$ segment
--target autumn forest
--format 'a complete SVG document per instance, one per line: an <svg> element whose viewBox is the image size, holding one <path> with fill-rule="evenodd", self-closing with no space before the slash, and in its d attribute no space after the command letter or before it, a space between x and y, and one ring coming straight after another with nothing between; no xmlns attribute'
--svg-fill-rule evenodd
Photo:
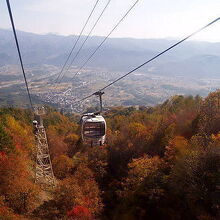
<svg viewBox="0 0 220 220"><path fill-rule="evenodd" d="M0 220L47 219L51 220L62 219L87 219L140 220L144 219L155 220L215 220L220 219L220 91L216 91L203 98L199 96L175 96L161 104L154 107L141 106L138 110L132 107L113 107L104 113L107 124L107 140L105 145L100 147L92 147L84 145L80 137L79 115L65 115L48 106L47 113L44 118L44 125L46 129L54 173L56 180L56 188L44 190L34 181L35 171L35 157L36 153L32 122L34 115L29 109L0 108Z"/></svg>

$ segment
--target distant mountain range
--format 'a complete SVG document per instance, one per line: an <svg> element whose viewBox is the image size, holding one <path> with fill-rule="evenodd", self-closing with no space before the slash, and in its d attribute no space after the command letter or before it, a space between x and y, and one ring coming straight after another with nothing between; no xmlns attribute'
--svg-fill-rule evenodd
<svg viewBox="0 0 220 220"><path fill-rule="evenodd" d="M187 41L161 57L147 66L143 67L141 71L151 72L155 74L172 76L173 75L177 76L178 75L188 77L220 78L220 43L215 43L195 41ZM143 39L121 38L109 38L100 50L88 64L88 67L104 68L113 71L127 71L140 64L176 42L176 40L160 39ZM61 66L64 62L68 53L76 40L77 36L63 36L51 34L42 35L18 31L18 36L25 65L32 66L47 64L58 66ZM14 64L18 64L18 58L12 31L3 29L0 29L0 66ZM89 55L103 39L103 37L95 36L91 36L88 40L82 52L76 61L74 65L80 65ZM85 39L84 35L81 40Z"/></svg>

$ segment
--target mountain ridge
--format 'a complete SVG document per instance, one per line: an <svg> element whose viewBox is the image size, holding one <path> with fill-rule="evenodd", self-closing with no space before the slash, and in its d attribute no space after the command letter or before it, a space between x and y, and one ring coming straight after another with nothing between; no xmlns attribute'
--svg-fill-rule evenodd
<svg viewBox="0 0 220 220"><path fill-rule="evenodd" d="M176 42L175 40L159 39L146 39L124 38L109 38L102 47L88 64L88 67L100 67L115 71L126 71L140 64ZM22 31L18 31L18 37L25 65L37 65L48 64L58 66L62 66L77 36L75 35L66 36L50 34L41 35ZM149 68L154 66L156 70L155 74L169 74L173 72L170 63L173 63L181 69L185 66L187 61L191 62L192 70L186 71L183 73L186 75L191 75L199 67L201 63L195 62L195 57L202 57L207 56L207 60L206 59L202 62L202 67L205 62L209 63L209 62L208 56L216 56L215 71L214 70L216 76L219 72L220 66L217 61L220 59L220 42L218 43L199 41L188 41L179 46L157 60L149 64ZM0 29L0 65L18 64L18 60L12 33L10 30ZM75 66L80 66L105 37L93 36L88 39L81 53L74 63ZM207 77L207 72L205 69L204 73ZM83 35L81 41L85 39ZM164 64L166 68L164 72ZM144 71L148 69L145 67ZM210 66L208 63L208 69ZM77 49L76 47L75 54Z"/></svg>

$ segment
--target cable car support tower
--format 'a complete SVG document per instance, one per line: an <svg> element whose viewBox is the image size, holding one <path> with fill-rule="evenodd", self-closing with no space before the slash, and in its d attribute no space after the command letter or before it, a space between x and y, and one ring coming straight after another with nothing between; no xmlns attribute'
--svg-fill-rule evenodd
<svg viewBox="0 0 220 220"><path fill-rule="evenodd" d="M51 161L50 157L49 150L46 133L43 123L42 115L44 115L45 111L44 107L39 107L34 109L36 119L38 119L33 122L34 126L34 130L36 143L36 151L37 149L36 156L36 163L35 178L35 182L39 184L43 187L46 186L50 187L54 187L55 185L55 179L54 175Z"/></svg>
<svg viewBox="0 0 220 220"><path fill-rule="evenodd" d="M26 74L24 69L22 57L17 36L15 27L13 17L9 0L6 0L7 5L10 19L14 35L16 45L19 57L19 59L25 83L30 104L32 110L34 110L36 120L33 121L34 131L36 143L36 165L35 178L35 182L43 186L43 187L50 186L55 186L55 179L52 167L49 151L46 133L43 124L42 115L44 115L45 111L44 107L42 107L34 108L32 101L28 84L26 77Z"/></svg>

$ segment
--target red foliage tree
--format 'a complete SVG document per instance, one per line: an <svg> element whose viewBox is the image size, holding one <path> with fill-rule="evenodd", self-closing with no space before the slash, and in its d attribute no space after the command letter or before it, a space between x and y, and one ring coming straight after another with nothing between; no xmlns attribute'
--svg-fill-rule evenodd
<svg viewBox="0 0 220 220"><path fill-rule="evenodd" d="M67 215L70 219L92 219L90 211L85 207L84 206L76 205L78 206L74 206L71 211L68 212Z"/></svg>

